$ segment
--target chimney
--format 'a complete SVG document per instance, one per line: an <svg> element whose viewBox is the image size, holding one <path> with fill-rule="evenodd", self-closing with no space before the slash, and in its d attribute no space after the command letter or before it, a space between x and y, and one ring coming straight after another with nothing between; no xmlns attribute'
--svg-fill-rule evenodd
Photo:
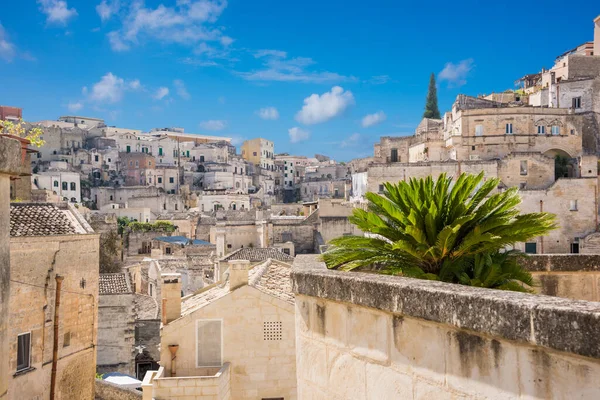
<svg viewBox="0 0 600 400"><path fill-rule="evenodd" d="M225 254L225 246L226 232L226 228L225 223L217 223L216 227L215 228L215 236L217 256L222 258Z"/></svg>
<svg viewBox="0 0 600 400"><path fill-rule="evenodd" d="M181 274L177 273L164 273L161 275L162 283L161 291L162 305L162 320L163 324L167 324L181 316Z"/></svg>
<svg viewBox="0 0 600 400"><path fill-rule="evenodd" d="M594 43L593 52L594 56L600 56L600 16L598 16L594 21Z"/></svg>
<svg viewBox="0 0 600 400"><path fill-rule="evenodd" d="M237 288L248 284L248 272L250 264L249 260L230 260L229 263L229 271L230 291L231 291Z"/></svg>

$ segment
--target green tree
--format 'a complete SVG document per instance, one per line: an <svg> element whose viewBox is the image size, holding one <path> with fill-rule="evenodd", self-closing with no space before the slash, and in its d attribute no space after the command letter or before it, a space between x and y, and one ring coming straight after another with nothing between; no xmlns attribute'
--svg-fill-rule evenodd
<svg viewBox="0 0 600 400"><path fill-rule="evenodd" d="M373 269L382 273L502 289L525 289L517 283L531 284L530 275L514 263L515 258L498 254L503 248L546 234L556 227L554 214L544 213L520 214L517 206L521 200L515 188L492 194L499 184L499 179L489 179L483 182L483 172L478 175L461 174L455 182L443 173L435 182L431 177L396 184L386 183L383 195L367 192L368 210L356 208L349 220L368 236L344 236L331 241L332 248L322 256L328 268L339 268L343 270L364 269Z"/></svg>
<svg viewBox="0 0 600 400"><path fill-rule="evenodd" d="M119 251L121 248L121 238L115 229L101 234L100 241L100 250L99 254L100 268L100 273L115 273L121 271L121 267L119 261Z"/></svg>
<svg viewBox="0 0 600 400"><path fill-rule="evenodd" d="M441 119L440 111L438 107L437 92L435 76L433 72L430 77L428 92L426 99L425 112L424 110L423 118Z"/></svg>

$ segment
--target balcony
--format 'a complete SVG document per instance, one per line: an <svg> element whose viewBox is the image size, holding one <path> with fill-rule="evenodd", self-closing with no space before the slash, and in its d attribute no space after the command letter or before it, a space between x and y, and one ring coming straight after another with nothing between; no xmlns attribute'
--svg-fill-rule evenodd
<svg viewBox="0 0 600 400"><path fill-rule="evenodd" d="M145 376L142 384L143 394L143 400L166 400L177 398L179 394L183 392L187 395L193 396L197 399L209 399L228 400L231 398L230 381L230 363L224 363L222 367L206 368L202 375L194 376L186 376L166 377L164 367L160 367L158 371L148 371Z"/></svg>

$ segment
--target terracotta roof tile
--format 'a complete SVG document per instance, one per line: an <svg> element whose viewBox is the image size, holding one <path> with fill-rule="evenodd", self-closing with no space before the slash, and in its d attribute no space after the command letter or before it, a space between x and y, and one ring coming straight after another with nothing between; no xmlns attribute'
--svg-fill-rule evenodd
<svg viewBox="0 0 600 400"><path fill-rule="evenodd" d="M66 235L73 234L86 233L69 210L60 208L53 204L39 203L41 204L27 203L13 203L10 207L10 237L35 236Z"/></svg>
<svg viewBox="0 0 600 400"><path fill-rule="evenodd" d="M125 273L103 273L99 275L99 294L123 294L132 293Z"/></svg>
<svg viewBox="0 0 600 400"><path fill-rule="evenodd" d="M284 253L277 248L269 247L271 248L243 248L230 254L222 259L221 261L239 260L247 260L251 262L260 262L265 261L269 259L277 260L286 262L293 262L294 257Z"/></svg>

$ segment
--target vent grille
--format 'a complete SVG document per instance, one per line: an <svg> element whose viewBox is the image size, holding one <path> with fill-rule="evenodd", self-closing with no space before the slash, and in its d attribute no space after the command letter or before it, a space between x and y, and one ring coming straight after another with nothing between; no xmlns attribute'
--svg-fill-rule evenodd
<svg viewBox="0 0 600 400"><path fill-rule="evenodd" d="M282 322L278 321L279 322L263 322L263 329L264 341L282 341Z"/></svg>

